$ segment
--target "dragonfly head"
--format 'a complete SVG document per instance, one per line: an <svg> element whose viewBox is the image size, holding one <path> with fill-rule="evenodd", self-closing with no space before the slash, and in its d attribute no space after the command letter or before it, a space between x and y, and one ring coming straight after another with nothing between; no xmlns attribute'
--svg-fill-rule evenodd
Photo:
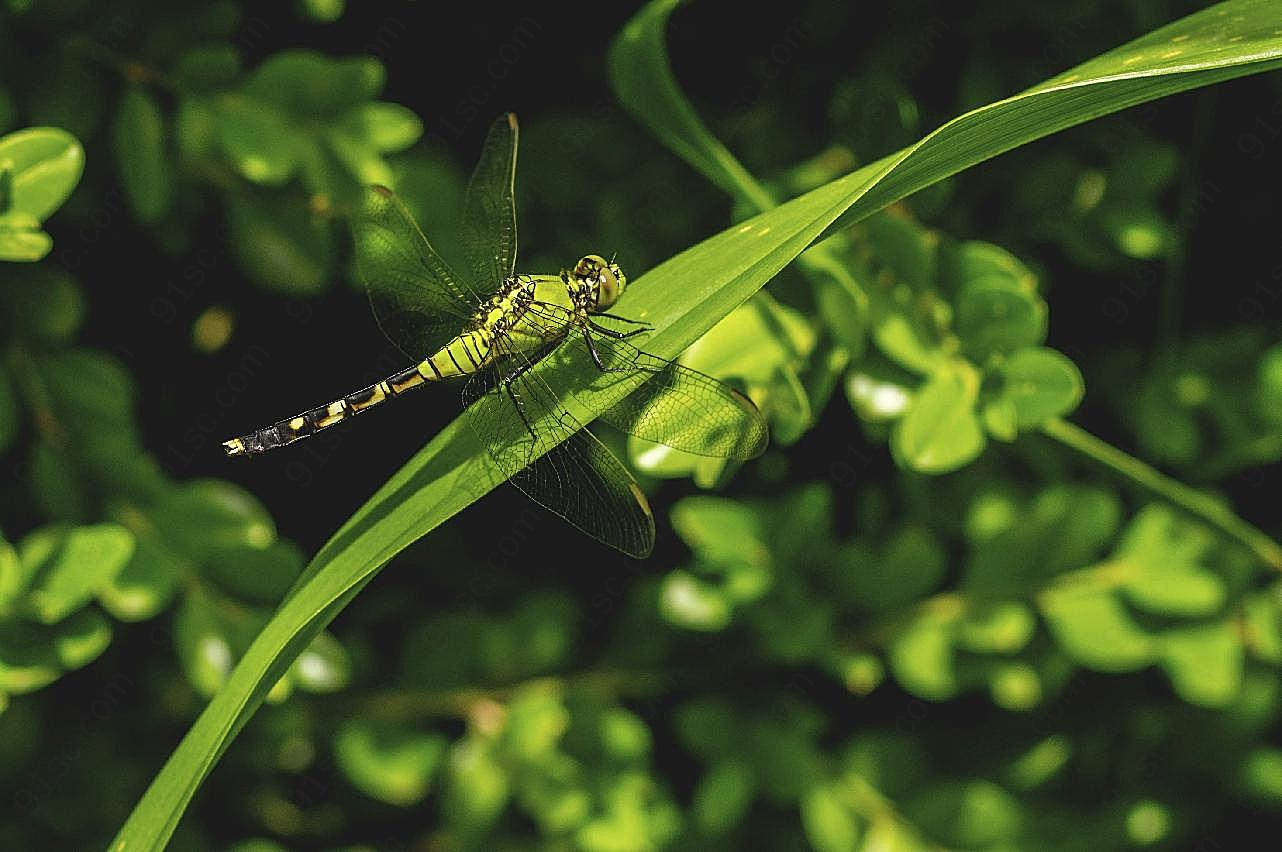
<svg viewBox="0 0 1282 852"><path fill-rule="evenodd" d="M627 286L627 278L617 263L612 260L607 260L598 255L587 255L579 260L572 273L579 286L589 293L591 310L595 312L605 311L614 304Z"/></svg>

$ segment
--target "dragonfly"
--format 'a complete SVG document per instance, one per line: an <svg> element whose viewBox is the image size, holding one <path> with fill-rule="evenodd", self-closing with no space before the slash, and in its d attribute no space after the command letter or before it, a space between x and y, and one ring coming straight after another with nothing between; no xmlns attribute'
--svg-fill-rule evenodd
<svg viewBox="0 0 1282 852"><path fill-rule="evenodd" d="M386 186L369 186L352 217L355 258L378 324L390 341L416 363L368 387L223 443L228 456L253 456L293 443L422 386L451 379L463 381L464 416L500 473L529 497L593 537L635 558L651 554L656 527L647 497L624 465L565 404L603 381L620 399L598 417L602 422L645 440L699 455L745 461L760 455L769 440L766 422L750 399L720 380L637 348L629 340L652 330L650 324L611 313L629 283L616 259L590 253L557 274L516 274L515 176L519 131L515 114L507 113L491 126L464 198L460 233L466 268L461 275L433 248L404 203ZM592 381L548 380L565 372L535 369L546 359L572 356L571 346L585 349L595 374Z"/></svg>

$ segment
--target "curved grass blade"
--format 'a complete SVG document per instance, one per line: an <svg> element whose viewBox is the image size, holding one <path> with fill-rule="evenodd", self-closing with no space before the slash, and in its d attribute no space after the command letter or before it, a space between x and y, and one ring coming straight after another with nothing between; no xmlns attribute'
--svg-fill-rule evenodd
<svg viewBox="0 0 1282 852"><path fill-rule="evenodd" d="M917 144L724 231L684 251L634 281L618 308L619 313L656 325L645 347L660 357L673 358L819 238L933 182L1033 139L1140 102L1282 66L1282 5L1272 0L1234 0L1198 13L1020 95L971 111L937 130ZM167 841L196 790L230 742L294 658L395 554L488 492L500 479L476 438L459 417L410 460L326 544L158 774L112 844L115 850L157 849ZM595 386L566 405L587 407L579 418L584 423L622 398ZM558 363L539 363L537 371L569 370L581 380L595 371L585 353ZM1190 47L1180 60L1162 57L1175 47L1174 36ZM511 441L519 439L520 422L511 424Z"/></svg>

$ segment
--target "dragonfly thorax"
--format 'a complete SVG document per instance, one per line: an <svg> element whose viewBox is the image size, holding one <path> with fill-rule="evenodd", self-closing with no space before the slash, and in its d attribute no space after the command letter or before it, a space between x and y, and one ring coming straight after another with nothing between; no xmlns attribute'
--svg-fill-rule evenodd
<svg viewBox="0 0 1282 852"><path fill-rule="evenodd" d="M599 255L591 254L579 259L570 274L566 284L572 289L572 297L578 306L590 313L595 313L607 310L615 303L627 286L627 278L618 265L612 261L608 261Z"/></svg>

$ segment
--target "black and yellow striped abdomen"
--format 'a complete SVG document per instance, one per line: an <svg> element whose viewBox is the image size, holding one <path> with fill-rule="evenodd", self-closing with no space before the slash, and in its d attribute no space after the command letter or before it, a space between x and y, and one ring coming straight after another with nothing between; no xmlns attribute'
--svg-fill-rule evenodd
<svg viewBox="0 0 1282 852"><path fill-rule="evenodd" d="M424 360L377 383L327 404L222 443L225 453L230 456L259 454L288 444L348 419L393 397L401 395L428 382L469 375L487 365L491 359L493 337L487 328L483 327L460 334Z"/></svg>

